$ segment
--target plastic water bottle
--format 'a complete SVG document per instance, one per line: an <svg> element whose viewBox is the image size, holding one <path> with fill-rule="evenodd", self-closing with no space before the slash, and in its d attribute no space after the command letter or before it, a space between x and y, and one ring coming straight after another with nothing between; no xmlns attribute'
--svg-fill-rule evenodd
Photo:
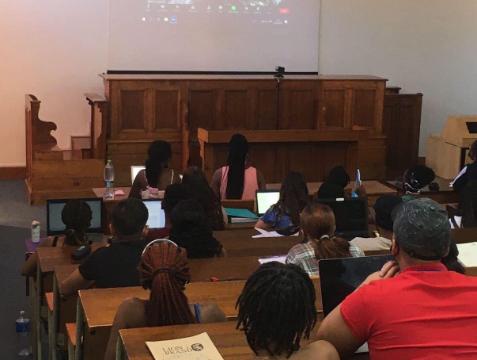
<svg viewBox="0 0 477 360"><path fill-rule="evenodd" d="M104 175L105 189L104 198L105 200L109 200L114 199L114 168L111 160L108 160L105 166L104 171Z"/></svg>
<svg viewBox="0 0 477 360"><path fill-rule="evenodd" d="M16 330L19 350L18 355L19 357L24 358L28 357L32 354L29 334L30 332L30 319L25 317L25 311L20 311L20 317L16 321Z"/></svg>
<svg viewBox="0 0 477 360"><path fill-rule="evenodd" d="M31 238L33 243L39 243L40 241L40 222L36 220L33 220L31 226Z"/></svg>

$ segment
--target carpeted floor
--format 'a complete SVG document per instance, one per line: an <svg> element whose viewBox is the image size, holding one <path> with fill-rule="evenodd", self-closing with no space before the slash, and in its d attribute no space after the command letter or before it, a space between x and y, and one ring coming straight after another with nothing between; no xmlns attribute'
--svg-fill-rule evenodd
<svg viewBox="0 0 477 360"><path fill-rule="evenodd" d="M17 359L18 345L15 330L15 321L19 314L20 310L26 310L28 317L32 317L30 302L25 293L25 280L19 273L20 267L24 260L25 247L24 240L30 236L30 226L33 219L39 220L41 224L45 224L46 218L44 207L32 207L28 204L23 181L0 181L0 251L1 255L0 268L0 281L2 292L0 298L0 358L6 360Z"/></svg>

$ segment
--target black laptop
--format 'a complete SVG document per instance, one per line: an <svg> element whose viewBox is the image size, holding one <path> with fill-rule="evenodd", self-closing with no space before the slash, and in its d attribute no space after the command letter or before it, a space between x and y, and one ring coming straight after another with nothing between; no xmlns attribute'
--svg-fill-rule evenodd
<svg viewBox="0 0 477 360"><path fill-rule="evenodd" d="M354 199L342 199L318 200L318 202L330 206L335 215L336 221L336 235L343 238L350 240L356 237L369 237L368 220L368 206L367 201L359 198Z"/></svg>

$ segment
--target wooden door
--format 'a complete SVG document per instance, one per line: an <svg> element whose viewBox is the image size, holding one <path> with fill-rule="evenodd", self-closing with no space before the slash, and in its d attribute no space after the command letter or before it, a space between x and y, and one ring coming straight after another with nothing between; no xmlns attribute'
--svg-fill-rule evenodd
<svg viewBox="0 0 477 360"><path fill-rule="evenodd" d="M324 130L337 130L350 129L349 116L346 105L349 98L349 93L344 85L340 82L332 82L322 81L319 100L319 127Z"/></svg>

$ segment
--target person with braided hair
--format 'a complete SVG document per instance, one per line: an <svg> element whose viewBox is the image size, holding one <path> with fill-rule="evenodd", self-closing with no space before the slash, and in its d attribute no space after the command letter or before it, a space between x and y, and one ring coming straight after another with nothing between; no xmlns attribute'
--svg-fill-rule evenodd
<svg viewBox="0 0 477 360"><path fill-rule="evenodd" d="M286 262L297 265L307 272L311 276L319 276L318 263L320 259L334 258L355 257L365 256L363 251L355 245L349 243L347 240L334 236L336 228L334 214L331 208L327 205L316 203L311 203L305 207L300 216L300 226L304 234L305 242L292 247L287 255Z"/></svg>
<svg viewBox="0 0 477 360"><path fill-rule="evenodd" d="M316 297L314 285L306 273L296 265L273 262L263 265L248 279L236 305L238 312L237 328L244 331L249 345L259 359L313 359L332 360L339 359L338 353L330 343L323 341L317 342L310 346L301 349L300 344L302 339L308 339L317 321L317 310L315 306Z"/></svg>
<svg viewBox="0 0 477 360"><path fill-rule="evenodd" d="M116 345L119 329L134 328L150 326L162 326L195 323L222 322L226 320L224 314L216 304L189 304L186 295L184 294L185 286L190 281L190 276L186 250L178 246L170 240L155 240L144 249L138 268L140 280L143 287L150 290L150 296L148 300L133 298L125 299L118 309L112 327L105 357L106 360L115 360Z"/></svg>
<svg viewBox="0 0 477 360"><path fill-rule="evenodd" d="M218 197L222 200L226 199L247 200L254 200L256 191L265 189L266 185L263 175L257 169L251 165L248 157L249 151L249 145L246 137L241 134L234 134L229 141L229 149L227 165L217 169L213 175L211 183L211 187Z"/></svg>
<svg viewBox="0 0 477 360"><path fill-rule="evenodd" d="M164 190L169 185L181 182L180 181L179 173L168 166L172 157L172 149L170 143L160 140L152 142L148 149L148 157L145 163L145 170L140 170L133 182L129 196L138 199L154 197L158 197L158 190Z"/></svg>
<svg viewBox="0 0 477 360"><path fill-rule="evenodd" d="M68 201L62 209L61 218L65 226L65 230L62 236L49 237L38 246L44 247L69 246L80 246L88 243L86 231L91 226L92 212L90 206L84 201L80 199L73 199ZM33 253L23 265L21 271L22 275L27 276L32 276L36 273L37 265L37 254Z"/></svg>

